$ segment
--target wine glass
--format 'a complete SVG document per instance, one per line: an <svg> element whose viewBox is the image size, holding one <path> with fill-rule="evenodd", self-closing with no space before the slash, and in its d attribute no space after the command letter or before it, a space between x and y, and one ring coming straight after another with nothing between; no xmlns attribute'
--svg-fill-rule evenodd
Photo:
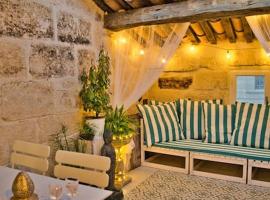
<svg viewBox="0 0 270 200"><path fill-rule="evenodd" d="M66 187L66 188L68 191L67 195L71 197L72 198L76 196L77 195L77 191L79 186L79 181L77 179L71 178L67 178L65 179Z"/></svg>
<svg viewBox="0 0 270 200"><path fill-rule="evenodd" d="M50 184L49 187L50 199L55 200L59 200L61 198L62 194L62 185L58 184Z"/></svg>

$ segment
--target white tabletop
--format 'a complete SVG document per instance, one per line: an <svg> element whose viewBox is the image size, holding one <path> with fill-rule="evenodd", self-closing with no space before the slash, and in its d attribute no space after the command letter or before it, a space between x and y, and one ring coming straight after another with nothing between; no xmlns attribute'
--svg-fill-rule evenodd
<svg viewBox="0 0 270 200"><path fill-rule="evenodd" d="M49 194L48 187L50 183L59 183L63 185L64 193L66 193L64 181L49 177L36 174L32 173L28 173L32 180L33 180L35 187L35 193L39 196L39 200L49 200ZM8 200L12 197L12 193L11 189L13 181L14 180L16 176L20 171L15 169L0 166L0 200ZM83 185L79 185L78 193L75 199L78 200L102 200L110 196L112 193L111 191L100 189L93 187ZM69 199L67 195L63 195L62 199L64 200Z"/></svg>

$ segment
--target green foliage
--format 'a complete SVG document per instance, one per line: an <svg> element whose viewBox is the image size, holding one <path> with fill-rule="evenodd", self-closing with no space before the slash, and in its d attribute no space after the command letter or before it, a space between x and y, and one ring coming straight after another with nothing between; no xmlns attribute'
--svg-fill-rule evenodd
<svg viewBox="0 0 270 200"><path fill-rule="evenodd" d="M59 130L56 134L51 135L51 137L50 141L52 145L55 150L63 150L70 151L71 147L71 145L67 138L67 130L68 130L66 126L62 124L61 128L60 132Z"/></svg>
<svg viewBox="0 0 270 200"><path fill-rule="evenodd" d="M111 73L110 68L110 59L106 52L102 49L99 54L98 62L97 66L92 63L88 75L84 69L80 78L82 84L82 88L79 95L82 101L83 107L85 112L91 112L91 111L95 112L95 117L98 118L102 112L104 114L108 110L110 101L110 95L108 90L110 85L110 79L109 77Z"/></svg>
<svg viewBox="0 0 270 200"><path fill-rule="evenodd" d="M124 108L122 105L120 108L116 107L115 110L111 110L107 113L106 118L105 125L106 129L107 129L113 132L113 134L118 135L127 135L134 130L131 128L132 122L124 110Z"/></svg>
<svg viewBox="0 0 270 200"><path fill-rule="evenodd" d="M84 119L82 126L81 130L80 128L80 133L79 138L84 140L88 140L92 141L94 137L95 133L94 132L93 126L92 128L89 124L88 125Z"/></svg>
<svg viewBox="0 0 270 200"><path fill-rule="evenodd" d="M62 124L61 129L56 134L52 134L50 140L50 142L55 151L60 150L71 151L85 153L86 151L86 144L80 141L80 138L75 138L77 139L67 137L67 130L68 130L66 126Z"/></svg>

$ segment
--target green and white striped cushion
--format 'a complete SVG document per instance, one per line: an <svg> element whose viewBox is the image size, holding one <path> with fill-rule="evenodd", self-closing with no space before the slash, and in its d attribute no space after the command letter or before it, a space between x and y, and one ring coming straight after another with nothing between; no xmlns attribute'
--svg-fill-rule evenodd
<svg viewBox="0 0 270 200"><path fill-rule="evenodd" d="M219 105L223 104L223 100L221 99L215 99L211 100L202 100L202 103L208 103L217 104L221 104Z"/></svg>
<svg viewBox="0 0 270 200"><path fill-rule="evenodd" d="M180 99L177 104L178 110L180 106L180 110L180 119L180 123L182 127L184 135L186 139L200 139L200 140L205 138L204 118L203 113L203 109L202 102L200 101L193 101Z"/></svg>
<svg viewBox="0 0 270 200"><path fill-rule="evenodd" d="M236 103L237 107L236 118L235 128L232 139L231 143L232 145L250 147L262 148L266 149L270 149L270 113L269 115L270 106L266 105L257 104L241 103Z"/></svg>
<svg viewBox="0 0 270 200"><path fill-rule="evenodd" d="M158 105L138 105L138 108L143 117L144 124L145 128L145 137L147 146L151 146L153 144L160 142L167 141L171 141L184 139L178 119L176 111L175 104L173 103L166 103L168 104Z"/></svg>
<svg viewBox="0 0 270 200"><path fill-rule="evenodd" d="M236 110L235 105L220 105L216 104L204 103L203 105L204 109L205 123L206 137L205 142L210 143L219 143L217 144L225 143L229 144L231 140L231 136L234 129L235 117L235 112Z"/></svg>

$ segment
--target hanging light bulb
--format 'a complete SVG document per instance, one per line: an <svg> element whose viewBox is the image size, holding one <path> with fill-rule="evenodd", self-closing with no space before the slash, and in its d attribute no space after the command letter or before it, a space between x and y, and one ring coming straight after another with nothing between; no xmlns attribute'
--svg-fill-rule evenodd
<svg viewBox="0 0 270 200"><path fill-rule="evenodd" d="M145 53L143 49L142 48L139 52L140 55L144 55Z"/></svg>
<svg viewBox="0 0 270 200"><path fill-rule="evenodd" d="M119 43L122 44L126 44L127 42L126 38L124 37L120 37L119 39Z"/></svg>
<svg viewBox="0 0 270 200"><path fill-rule="evenodd" d="M232 57L232 55L228 49L227 51L226 57L229 61Z"/></svg>
<svg viewBox="0 0 270 200"><path fill-rule="evenodd" d="M164 64L166 63L166 59L164 58L160 61Z"/></svg>
<svg viewBox="0 0 270 200"><path fill-rule="evenodd" d="M192 44L189 49L190 49L191 52L194 52L195 50L195 45Z"/></svg>

